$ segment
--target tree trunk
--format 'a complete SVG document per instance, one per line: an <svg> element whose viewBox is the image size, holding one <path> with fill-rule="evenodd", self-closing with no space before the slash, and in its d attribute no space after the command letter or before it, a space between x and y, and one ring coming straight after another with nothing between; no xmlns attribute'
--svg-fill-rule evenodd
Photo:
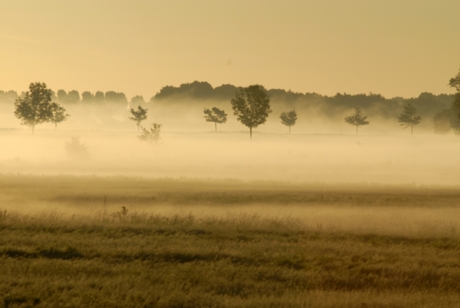
<svg viewBox="0 0 460 308"><path fill-rule="evenodd" d="M57 123L55 123L55 130L57 130Z"/></svg>
<svg viewBox="0 0 460 308"><path fill-rule="evenodd" d="M291 126L289 126L289 134L291 134Z"/></svg>
<svg viewBox="0 0 460 308"><path fill-rule="evenodd" d="M34 127L35 125L33 123L32 128L32 135L34 135Z"/></svg>
<svg viewBox="0 0 460 308"><path fill-rule="evenodd" d="M252 141L252 127L250 127L250 138Z"/></svg>
<svg viewBox="0 0 460 308"><path fill-rule="evenodd" d="M356 135L358 135L358 125L356 125Z"/></svg>
<svg viewBox="0 0 460 308"><path fill-rule="evenodd" d="M138 132L139 134L140 128L140 124L137 124Z"/></svg>
<svg viewBox="0 0 460 308"><path fill-rule="evenodd" d="M411 125L411 135L413 135L413 125Z"/></svg>
<svg viewBox="0 0 460 308"><path fill-rule="evenodd" d="M217 123L215 122L214 121L215 125L215 132L217 132Z"/></svg>

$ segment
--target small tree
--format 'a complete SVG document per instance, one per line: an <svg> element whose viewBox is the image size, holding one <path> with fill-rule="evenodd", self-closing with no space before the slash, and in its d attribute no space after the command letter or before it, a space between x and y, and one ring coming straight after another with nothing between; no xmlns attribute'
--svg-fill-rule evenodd
<svg viewBox="0 0 460 308"><path fill-rule="evenodd" d="M160 138L161 124L153 123L150 129L149 130L143 127L141 127L142 131L142 133L138 138L142 141L148 142L148 143L156 145Z"/></svg>
<svg viewBox="0 0 460 308"><path fill-rule="evenodd" d="M291 133L291 126L294 126L296 123L297 119L297 115L295 110L293 110L286 112L282 112L280 116L281 122L283 124L289 127L289 133Z"/></svg>
<svg viewBox="0 0 460 308"><path fill-rule="evenodd" d="M398 117L398 121L400 125L404 127L404 129L411 127L411 133L413 136L413 126L419 124L421 120L421 117L416 115L417 111L415 107L411 104L407 102L404 106L404 110Z"/></svg>
<svg viewBox="0 0 460 308"><path fill-rule="evenodd" d="M58 104L54 102L52 103L51 104L52 115L49 121L55 124L55 131L57 128L57 124L66 120L67 120L70 115L68 114L66 114L66 109Z"/></svg>
<svg viewBox="0 0 460 308"><path fill-rule="evenodd" d="M204 111L205 116L204 117L207 122L214 122L215 124L215 131L217 131L217 124L222 124L226 123L227 119L227 115L224 110L221 110L213 106L212 110L205 108Z"/></svg>
<svg viewBox="0 0 460 308"><path fill-rule="evenodd" d="M130 119L136 122L138 128L138 132L139 132L140 124L143 120L147 119L147 113L148 109L145 109L140 106L138 106L138 110L137 111L132 108L131 109L130 111L133 116L128 119Z"/></svg>
<svg viewBox="0 0 460 308"><path fill-rule="evenodd" d="M356 134L358 134L358 127L362 125L368 125L369 123L370 122L366 120L368 116L364 116L361 111L359 107L355 107L355 113L352 115L347 116L345 117L345 121L350 124L355 126L356 128Z"/></svg>
<svg viewBox="0 0 460 308"><path fill-rule="evenodd" d="M15 102L15 116L21 120L23 125L29 126L32 130L32 134L34 134L34 129L37 124L50 121L52 117L51 99L52 91L46 87L45 83L36 82L38 83L31 83L27 92L22 96L17 98Z"/></svg>
<svg viewBox="0 0 460 308"><path fill-rule="evenodd" d="M272 111L270 108L270 100L264 87L259 85L252 85L245 88L241 88L235 93L235 97L231 101L232 107L234 111L234 114L241 123L250 128L250 139L252 139L252 129L256 128L260 125L265 123L268 116Z"/></svg>

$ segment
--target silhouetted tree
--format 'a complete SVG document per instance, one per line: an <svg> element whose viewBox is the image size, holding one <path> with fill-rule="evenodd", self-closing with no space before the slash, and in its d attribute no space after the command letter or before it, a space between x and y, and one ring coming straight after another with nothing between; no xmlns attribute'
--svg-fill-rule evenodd
<svg viewBox="0 0 460 308"><path fill-rule="evenodd" d="M456 76L450 79L449 81L449 85L457 90L457 92L460 92L460 69Z"/></svg>
<svg viewBox="0 0 460 308"><path fill-rule="evenodd" d="M121 92L109 91L105 93L105 101L108 102L124 104L127 104L127 99L124 93Z"/></svg>
<svg viewBox="0 0 460 308"><path fill-rule="evenodd" d="M452 128L450 123L452 118L453 118L453 114L451 109L447 109L442 111L438 113L433 117L434 131L435 134L447 134Z"/></svg>
<svg viewBox="0 0 460 308"><path fill-rule="evenodd" d="M131 104L130 102L131 107L141 106L145 104L145 100L144 100L143 96L142 96L136 95L138 96L134 96L131 100Z"/></svg>
<svg viewBox="0 0 460 308"><path fill-rule="evenodd" d="M84 103L88 104L93 103L94 97L89 91L84 91L86 92L83 92L81 96L82 98L81 102Z"/></svg>
<svg viewBox="0 0 460 308"><path fill-rule="evenodd" d="M59 89L57 92L57 99L58 103L63 104L67 103L67 94L65 90Z"/></svg>
<svg viewBox="0 0 460 308"><path fill-rule="evenodd" d="M140 124L143 120L147 119L147 113L148 109L145 109L140 106L138 106L138 110L137 111L132 108L131 107L130 111L133 116L128 119L130 119L136 122L138 128L138 132L139 132Z"/></svg>
<svg viewBox="0 0 460 308"><path fill-rule="evenodd" d="M212 110L205 108L204 111L205 116L204 117L207 122L214 122L215 124L215 131L217 131L217 124L222 124L226 123L227 119L227 115L224 110L221 110L213 106Z"/></svg>
<svg viewBox="0 0 460 308"><path fill-rule="evenodd" d="M67 120L70 115L68 114L66 114L66 109L58 104L54 102L52 102L51 105L52 116L50 118L50 122L51 122L55 124L55 131L57 128L57 124L66 120Z"/></svg>
<svg viewBox="0 0 460 308"><path fill-rule="evenodd" d="M97 91L94 96L94 103L98 104L102 104L104 101L105 100L104 93L100 91Z"/></svg>
<svg viewBox="0 0 460 308"><path fill-rule="evenodd" d="M460 69L459 72L455 77L450 79L449 84L449 85L457 90L457 92L455 95L454 100L452 103L451 111L452 110L451 126L457 134L460 133Z"/></svg>
<svg viewBox="0 0 460 308"><path fill-rule="evenodd" d="M293 110L286 112L282 112L280 116L281 122L283 124L289 127L289 133L291 133L291 126L293 126L296 124L297 118L297 114L295 110Z"/></svg>
<svg viewBox="0 0 460 308"><path fill-rule="evenodd" d="M234 114L241 123L250 128L250 139L252 139L252 129L258 127L258 125L264 124L269 115L272 111L270 108L270 100L267 92L263 86L259 85L252 85L248 87L241 88L236 91L235 96L231 101L232 107L234 111Z"/></svg>
<svg viewBox="0 0 460 308"><path fill-rule="evenodd" d="M352 115L346 116L345 119L346 122L356 127L356 134L358 134L358 127L364 125L368 125L369 123L370 122L366 120L368 116L364 116L361 111L359 107L355 107L355 113Z"/></svg>
<svg viewBox="0 0 460 308"><path fill-rule="evenodd" d="M78 91L74 90L70 91L69 91L67 95L67 102L72 104L76 104L80 102L80 96Z"/></svg>
<svg viewBox="0 0 460 308"><path fill-rule="evenodd" d="M18 97L18 93L12 90L5 92L0 90L0 101L2 102L6 102L10 103L15 101Z"/></svg>
<svg viewBox="0 0 460 308"><path fill-rule="evenodd" d="M409 103L404 104L404 110L398 117L398 121L402 127L406 128L411 127L411 133L413 136L413 126L419 124L421 120L421 117L416 115L418 113L417 112L416 108Z"/></svg>
<svg viewBox="0 0 460 308"><path fill-rule="evenodd" d="M21 120L23 125L29 126L32 130L32 134L34 134L34 129L36 125L50 120L52 116L51 99L51 90L47 88L45 83L36 82L38 83L31 83L27 92L22 96L17 98L15 102L15 116Z"/></svg>
<svg viewBox="0 0 460 308"><path fill-rule="evenodd" d="M142 141L149 142L147 143L153 144L157 144L157 143L160 139L161 124L153 123L150 129L149 130L143 127L141 127L142 131L142 133L138 138Z"/></svg>

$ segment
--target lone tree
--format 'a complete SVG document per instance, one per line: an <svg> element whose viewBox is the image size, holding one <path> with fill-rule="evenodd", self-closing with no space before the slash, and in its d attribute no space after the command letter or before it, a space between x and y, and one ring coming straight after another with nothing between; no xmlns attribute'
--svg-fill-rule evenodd
<svg viewBox="0 0 460 308"><path fill-rule="evenodd" d="M272 111L270 108L270 100L264 87L260 85L251 85L251 86L240 89L236 91L235 96L231 101L232 107L234 111L234 114L241 123L250 128L250 139L252 139L252 129L256 128L260 125L265 123L268 116Z"/></svg>
<svg viewBox="0 0 460 308"><path fill-rule="evenodd" d="M404 106L404 110L398 117L398 121L400 125L404 127L404 129L411 127L411 133L413 136L413 126L419 124L421 120L421 117L416 115L417 111L415 107L411 104L407 102Z"/></svg>
<svg viewBox="0 0 460 308"><path fill-rule="evenodd" d="M140 128L140 124L143 120L147 119L147 113L148 109L145 109L140 106L138 106L138 110L137 111L132 108L131 109L130 111L133 116L128 119L130 119L136 122L138 129L138 133Z"/></svg>
<svg viewBox="0 0 460 308"><path fill-rule="evenodd" d="M283 124L289 127L289 133L291 133L291 126L293 126L296 124L297 118L297 114L295 110L293 110L286 112L282 112L280 116L281 122Z"/></svg>
<svg viewBox="0 0 460 308"><path fill-rule="evenodd" d="M355 107L355 113L352 115L347 116L345 117L345 121L350 124L355 126L356 128L356 134L358 134L358 127L362 125L368 125L369 123L370 122L366 120L368 116L364 116L361 111L359 107Z"/></svg>
<svg viewBox="0 0 460 308"><path fill-rule="evenodd" d="M212 110L205 108L204 111L205 116L204 117L207 122L214 122L215 124L215 131L217 131L217 124L222 124L226 123L227 119L227 115L224 110L221 110L213 106Z"/></svg>
<svg viewBox="0 0 460 308"><path fill-rule="evenodd" d="M49 122L53 115L52 110L51 103L52 91L46 87L45 83L36 82L38 83L31 83L27 92L22 97L18 97L15 102L15 116L23 122L21 124L29 126L32 130L32 134L34 134L34 129L36 125L45 122Z"/></svg>
<svg viewBox="0 0 460 308"><path fill-rule="evenodd" d="M156 145L160 138L161 124L153 123L150 129L149 130L143 127L141 127L142 131L142 133L138 138L142 141L148 142L148 143Z"/></svg>
<svg viewBox="0 0 460 308"><path fill-rule="evenodd" d="M51 106L52 115L49 121L55 124L55 131L57 128L57 124L66 120L67 120L70 115L68 114L66 114L66 109L58 104L54 102L50 104L52 105Z"/></svg>

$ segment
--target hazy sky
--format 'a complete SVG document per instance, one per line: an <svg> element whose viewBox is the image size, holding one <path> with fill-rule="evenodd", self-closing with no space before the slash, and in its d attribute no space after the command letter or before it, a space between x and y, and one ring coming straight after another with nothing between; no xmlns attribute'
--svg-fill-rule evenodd
<svg viewBox="0 0 460 308"><path fill-rule="evenodd" d="M54 90L59 89L85 91L122 91L129 97L142 94L147 100L164 86L196 81L209 81L214 87L225 83L243 86L257 83L269 88L280 88L300 92L315 92L327 95L343 92L352 94L374 92L389 97L397 96L412 97L425 91L435 93L454 93L446 84L460 69L460 0L282 0L163 0L0 0L0 90L26 90L30 82L42 81Z"/></svg>

